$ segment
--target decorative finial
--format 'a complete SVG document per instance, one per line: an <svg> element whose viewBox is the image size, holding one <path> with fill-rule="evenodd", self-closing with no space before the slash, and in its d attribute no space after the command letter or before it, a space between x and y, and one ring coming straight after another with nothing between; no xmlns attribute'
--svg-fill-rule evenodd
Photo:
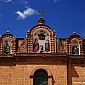
<svg viewBox="0 0 85 85"><path fill-rule="evenodd" d="M6 34L7 33L11 32L10 31L9 32L10 28L7 28Z"/></svg>
<svg viewBox="0 0 85 85"><path fill-rule="evenodd" d="M40 18L42 18L42 14L45 12L41 9L39 10Z"/></svg>
<svg viewBox="0 0 85 85"><path fill-rule="evenodd" d="M56 29L54 27L54 31L53 34L55 38L56 36Z"/></svg>
<svg viewBox="0 0 85 85"><path fill-rule="evenodd" d="M76 29L74 28L73 34L76 34Z"/></svg>
<svg viewBox="0 0 85 85"><path fill-rule="evenodd" d="M54 32L56 32L56 29L54 27Z"/></svg>
<svg viewBox="0 0 85 85"><path fill-rule="evenodd" d="M76 34L75 30L73 33L74 34Z"/></svg>
<svg viewBox="0 0 85 85"><path fill-rule="evenodd" d="M30 32L30 30L29 28L27 32Z"/></svg>

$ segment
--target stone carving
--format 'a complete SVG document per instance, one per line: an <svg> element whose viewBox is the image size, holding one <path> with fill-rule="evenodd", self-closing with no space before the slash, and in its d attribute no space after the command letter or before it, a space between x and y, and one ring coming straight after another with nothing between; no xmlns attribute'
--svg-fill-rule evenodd
<svg viewBox="0 0 85 85"><path fill-rule="evenodd" d="M24 41L23 39L18 49L19 52L22 53L27 53L27 42L25 38Z"/></svg>

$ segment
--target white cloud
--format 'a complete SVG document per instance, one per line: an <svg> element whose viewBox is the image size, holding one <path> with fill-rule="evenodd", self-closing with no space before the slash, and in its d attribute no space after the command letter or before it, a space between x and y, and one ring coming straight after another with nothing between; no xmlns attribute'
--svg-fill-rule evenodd
<svg viewBox="0 0 85 85"><path fill-rule="evenodd" d="M20 15L18 16L24 19L25 17L25 16L22 12L18 11L17 10L16 14Z"/></svg>
<svg viewBox="0 0 85 85"><path fill-rule="evenodd" d="M63 0L53 0L53 3L60 2Z"/></svg>
<svg viewBox="0 0 85 85"><path fill-rule="evenodd" d="M0 2L6 3L10 3L14 4L13 0L0 0Z"/></svg>
<svg viewBox="0 0 85 85"><path fill-rule="evenodd" d="M2 2L11 2L13 0L0 0Z"/></svg>
<svg viewBox="0 0 85 85"><path fill-rule="evenodd" d="M35 15L33 14L38 14L38 11L31 8L28 8L22 12L21 11L17 11L16 14L18 15L18 19L24 19L28 16Z"/></svg>

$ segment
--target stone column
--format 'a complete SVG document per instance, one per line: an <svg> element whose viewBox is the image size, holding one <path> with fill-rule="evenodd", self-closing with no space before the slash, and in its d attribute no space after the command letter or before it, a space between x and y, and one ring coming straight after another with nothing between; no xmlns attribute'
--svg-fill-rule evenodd
<svg viewBox="0 0 85 85"><path fill-rule="evenodd" d="M69 58L67 61L67 85L72 85L72 69L71 71L72 67L71 60Z"/></svg>

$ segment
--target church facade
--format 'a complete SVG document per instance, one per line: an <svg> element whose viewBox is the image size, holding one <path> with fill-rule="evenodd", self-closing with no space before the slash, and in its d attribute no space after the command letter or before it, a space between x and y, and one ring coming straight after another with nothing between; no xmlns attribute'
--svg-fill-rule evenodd
<svg viewBox="0 0 85 85"><path fill-rule="evenodd" d="M17 38L14 36L8 31L3 35L0 38L0 85L85 85L85 38L83 38L79 35L74 32L72 35L67 38L57 38L55 28L53 32L52 29L52 28L45 24L45 20L41 17L38 21L38 24L33 27L30 31L28 31L25 38Z"/></svg>

